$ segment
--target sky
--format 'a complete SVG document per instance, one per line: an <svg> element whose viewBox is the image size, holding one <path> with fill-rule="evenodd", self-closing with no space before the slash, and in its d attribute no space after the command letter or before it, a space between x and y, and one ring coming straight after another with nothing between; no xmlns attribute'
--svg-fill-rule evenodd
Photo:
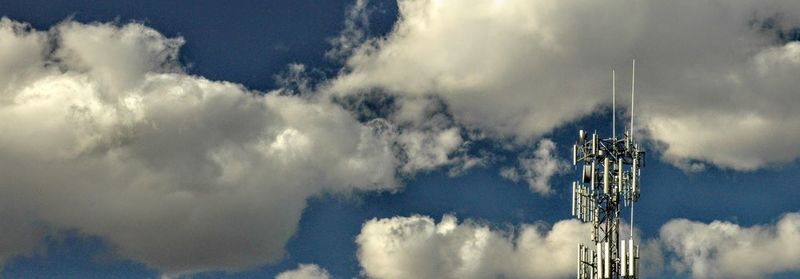
<svg viewBox="0 0 800 279"><path fill-rule="evenodd" d="M289 1L195 1L190 2L0 1L0 194L0 277L9 278L566 278L574 277L579 243L588 241L590 227L570 217L571 184L580 170L571 164L571 148L580 129L611 135L612 69L616 72L617 132L628 128L632 111L635 117L634 131L647 154L634 221L635 238L641 245L643 278L796 278L800 276L800 163L800 90L800 2L772 0L648 1L407 0ZM630 107L631 60L636 59L636 107Z"/></svg>

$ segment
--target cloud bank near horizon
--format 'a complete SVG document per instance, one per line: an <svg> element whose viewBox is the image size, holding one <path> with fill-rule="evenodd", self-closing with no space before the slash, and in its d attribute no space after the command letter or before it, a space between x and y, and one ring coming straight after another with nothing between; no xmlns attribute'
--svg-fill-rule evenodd
<svg viewBox="0 0 800 279"><path fill-rule="evenodd" d="M794 247L800 247L800 213L792 212L784 215L774 224L745 227L729 222L719 221L704 223L681 219L672 220L661 227L660 237L667 250L675 254L670 263L671 267L678 272L689 272L693 278L703 279L712 278L763 278L783 272L800 271L800 251Z"/></svg>
<svg viewBox="0 0 800 279"><path fill-rule="evenodd" d="M470 221L459 224L455 216L445 215L438 224L430 217L416 215L408 217L397 217L367 221L356 239L358 246L358 259L366 275L370 278L390 279L413 278L561 278L565 275L574 273L578 249L576 240L581 239L588 243L590 225L582 224L576 220L567 220L556 223L549 231L542 226L532 225L523 225L518 232L507 232L493 229L486 225Z"/></svg>
<svg viewBox="0 0 800 279"><path fill-rule="evenodd" d="M524 225L510 228L497 228L469 219L459 223L454 216L446 215L437 223L430 216L415 216L374 219L365 222L357 238L359 262L366 276L373 279L416 278L564 278L575 275L578 246L577 240L587 243L591 227L576 220L562 220L549 227L542 225ZM646 278L662 275L665 261L671 271L698 279L721 278L764 278L778 273L800 271L800 252L791 248L800 245L800 213L787 213L774 224L757 225L746 227L723 221L704 223L675 218L662 226L659 237L642 241L637 236L642 254L641 271Z"/></svg>

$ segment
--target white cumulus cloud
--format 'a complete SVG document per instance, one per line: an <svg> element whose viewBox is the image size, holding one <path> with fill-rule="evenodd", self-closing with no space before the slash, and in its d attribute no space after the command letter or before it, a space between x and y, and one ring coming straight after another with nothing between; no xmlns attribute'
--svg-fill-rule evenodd
<svg viewBox="0 0 800 279"><path fill-rule="evenodd" d="M445 215L438 224L431 217L416 216L375 219L366 222L357 238L359 261L367 278L385 279L404 278L563 278L574 276L578 242L588 243L589 224L583 224L575 220L558 221L549 230L541 225L523 225L518 228L503 230L470 220L459 223L455 216ZM641 233L637 230L636 240L641 246L641 274L647 277L663 276L665 260L671 271L681 274L687 273L693 278L701 279L724 278L768 278L775 274L800 271L800 251L794 248L800 246L800 213L787 213L774 224L746 227L723 221L704 223L680 219L672 219L661 227L658 238L642 240L638 237ZM623 222L621 238L628 238L630 227Z"/></svg>
<svg viewBox="0 0 800 279"><path fill-rule="evenodd" d="M561 221L553 225L549 230L541 225L525 225L515 230L500 230L472 221L458 223L455 217L446 214L438 224L430 217L416 215L408 217L396 217L384 219L374 219L365 223L356 241L358 245L358 258L365 274L370 278L390 279L395 278L457 278L461 279L474 278L562 278L574 273L578 249L578 241L583 240L588 241L589 226L574 220Z"/></svg>
<svg viewBox="0 0 800 279"><path fill-rule="evenodd" d="M331 279L330 274L324 269L314 264L300 264L296 269L283 272L279 274L274 278L278 279Z"/></svg>
<svg viewBox="0 0 800 279"><path fill-rule="evenodd" d="M800 235L800 213L787 213L775 224L744 227L729 222L719 221L703 223L680 219L670 221L661 228L660 237L667 250L675 254L670 264L677 272L689 272L693 278L766 278L776 273L800 271Z"/></svg>
<svg viewBox="0 0 800 279"><path fill-rule="evenodd" d="M34 251L44 234L71 229L106 239L115 254L147 264L168 274L224 269L231 270L251 267L282 258L284 244L294 232L307 198L325 191L342 192L391 189L399 184L395 179L396 160L389 140L377 127L361 124L340 106L323 100L249 91L240 85L185 74L177 61L181 38L167 38L154 30L137 23L119 25L99 23L85 24L68 21L41 32L4 17L0 22L0 128L0 223L0 238L4 244L0 260Z"/></svg>
<svg viewBox="0 0 800 279"><path fill-rule="evenodd" d="M738 170L752 170L772 164L789 162L800 156L800 113L795 109L800 103L796 95L796 77L800 72L800 43L788 41L800 25L800 2L775 0L651 1L565 1L399 0L399 19L391 33L384 37L367 39L353 51L339 77L329 84L328 91L337 96L376 90L404 98L435 95L444 100L456 123L470 130L477 129L490 136L528 141L585 116L610 102L610 70L618 69L619 103L628 104L630 59L638 60L637 92L639 103L637 111L640 134L655 142L666 160L687 169L700 170L705 163Z"/></svg>

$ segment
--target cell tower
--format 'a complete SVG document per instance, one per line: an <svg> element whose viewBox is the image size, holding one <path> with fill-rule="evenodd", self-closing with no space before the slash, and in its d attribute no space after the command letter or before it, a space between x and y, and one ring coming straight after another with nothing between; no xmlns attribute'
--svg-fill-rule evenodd
<svg viewBox="0 0 800 279"><path fill-rule="evenodd" d="M595 132L589 136L585 130L580 130L577 142L573 147L573 166L583 165L579 180L572 184L572 215L582 222L592 224L591 239L595 244L591 247L580 244L579 249L577 279L616 279L620 278L633 279L639 278L639 246L633 242L633 208L640 195L639 177L641 169L644 165L645 154L634 139L633 119L635 90L635 61L634 59L631 86L631 116L629 129L618 137L616 133L615 108L616 104L615 75L612 71L612 137L603 139ZM623 206L630 208L630 238L620 239L620 223Z"/></svg>

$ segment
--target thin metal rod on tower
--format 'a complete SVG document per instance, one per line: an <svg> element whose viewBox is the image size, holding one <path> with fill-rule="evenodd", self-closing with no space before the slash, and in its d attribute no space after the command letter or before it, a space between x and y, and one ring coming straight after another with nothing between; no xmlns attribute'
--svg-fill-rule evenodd
<svg viewBox="0 0 800 279"><path fill-rule="evenodd" d="M616 139L616 134L615 130L616 126L615 121L616 116L615 111L616 104L615 99L615 72L616 71L612 70L612 137Z"/></svg>
<svg viewBox="0 0 800 279"><path fill-rule="evenodd" d="M633 142L634 136L634 118L635 96L635 59L633 59L632 64L631 97L631 121L630 125L631 133L631 142ZM634 225L634 205L635 201L631 201L630 205L631 213L630 223L631 231L631 239L633 239ZM636 174L633 174L633 179L636 179Z"/></svg>
<svg viewBox="0 0 800 279"><path fill-rule="evenodd" d="M635 95L635 58L632 63L632 82L631 87L632 85L631 92L631 117L630 122L631 120L630 126L631 140L633 140L634 136L634 117Z"/></svg>

